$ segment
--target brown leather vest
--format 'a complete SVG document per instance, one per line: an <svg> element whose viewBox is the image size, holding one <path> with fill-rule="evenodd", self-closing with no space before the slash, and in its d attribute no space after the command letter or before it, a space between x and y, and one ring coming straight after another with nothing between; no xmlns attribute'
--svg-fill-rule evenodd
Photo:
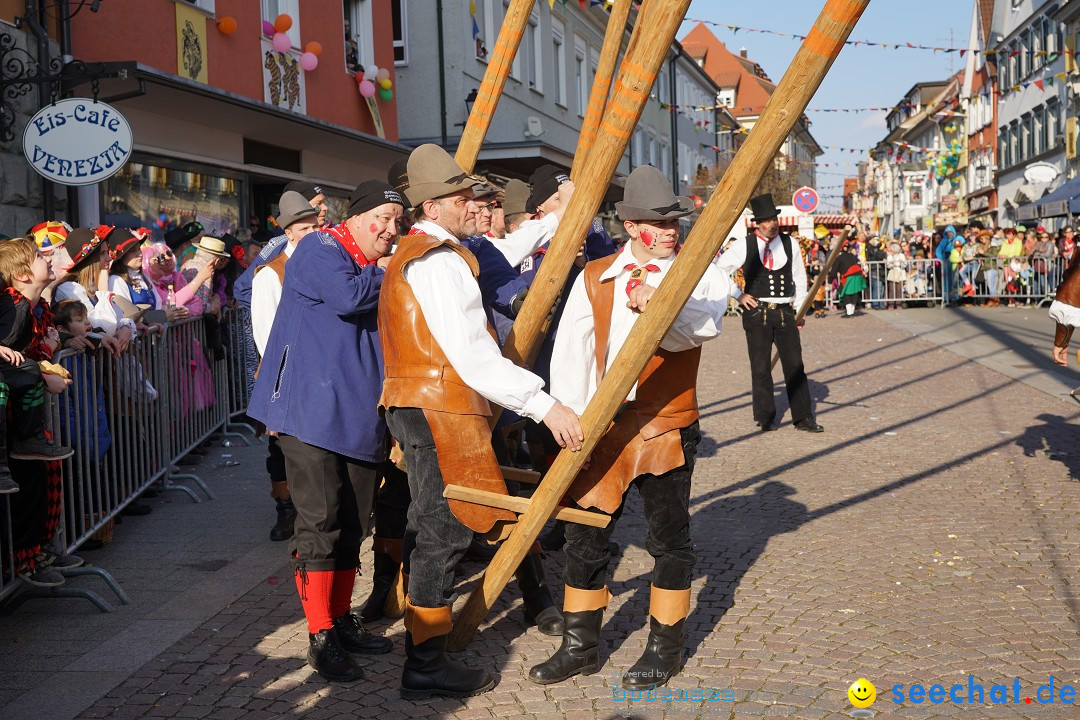
<svg viewBox="0 0 1080 720"><path fill-rule="evenodd" d="M1063 274L1063 278L1056 291L1056 300L1075 307L1080 307L1080 251L1074 251L1074 256L1069 266Z"/></svg>
<svg viewBox="0 0 1080 720"><path fill-rule="evenodd" d="M270 269L274 271L282 285L284 284L285 268L290 256L283 251L270 261L256 268L255 273L256 275L266 269Z"/></svg>
<svg viewBox="0 0 1080 720"><path fill-rule="evenodd" d="M661 349L651 358L639 378L634 406L641 423L640 430L642 437L647 440L674 429L685 428L698 419L698 406L696 396L696 381L701 352L700 347L680 352L671 352ZM600 276L613 265L619 254L587 263L584 271L586 290L593 310L597 371L600 380L607 365L606 359L616 283L612 280L600 281Z"/></svg>
<svg viewBox="0 0 1080 720"><path fill-rule="evenodd" d="M490 416L491 410L488 401L464 383L432 336L416 298L404 276L405 265L440 247L447 247L464 259L475 277L479 274L478 262L471 252L457 243L420 234L403 236L387 268L380 294L378 310L378 322L385 366L385 378L379 404L380 408L399 407L419 408L452 414Z"/></svg>

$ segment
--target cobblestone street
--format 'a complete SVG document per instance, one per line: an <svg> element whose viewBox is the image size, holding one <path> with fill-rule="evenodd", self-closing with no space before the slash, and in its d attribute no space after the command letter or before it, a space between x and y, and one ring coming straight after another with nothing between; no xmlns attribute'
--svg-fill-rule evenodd
<svg viewBox="0 0 1080 720"><path fill-rule="evenodd" d="M365 661L367 679L350 686L327 686L303 662L308 640L282 544L276 569L237 589L231 601L81 709L82 718L175 717L215 719L401 717L494 718L733 717L768 714L805 718L850 717L847 686L862 676L876 684L878 717L946 718L967 710L970 717L1075 717L1075 707L1023 702L1054 676L1057 690L1080 679L1080 405L1022 384L870 316L811 320L802 337L822 435L794 432L787 417L777 433L761 434L751 420L749 367L740 323L729 319L722 339L706 347L699 385L703 431L692 496L697 565L688 630L688 661L669 689L716 691L715 701L631 701L620 694L619 676L634 662L646 644L650 558L643 547L645 528L635 496L614 535L624 550L614 570L599 674L541 688L527 681L527 670L558 648L558 640L524 628L517 590L512 582L463 658L500 674L496 690L479 697L412 704L397 698L404 639L400 621L373 627L395 640L394 652ZM25 666L26 647L10 639L49 624L55 600L29 604L0 624L5 671ZM893 685L963 685L966 702L969 674L987 690L985 704L893 704ZM247 451L250 491L224 512L217 500L216 517L257 515L258 543L270 518L257 449ZM93 607L80 605L62 618L71 627L101 622ZM63 687L44 685L36 717L58 717L49 707ZM465 594L483 567L470 562L461 569L459 589ZM1010 686L1009 706L992 706L989 690L996 683ZM548 552L548 569L559 598L562 555ZM139 533L155 534L153 520L171 511L164 507L139 526ZM361 577L355 600L366 598L369 581ZM1021 683L1020 703L1011 703L1014 678ZM129 594L139 595L138 582L124 582ZM95 556L107 566L109 548ZM111 622L125 622L123 606ZM1050 367L1048 335L1043 362ZM236 481L222 476L213 488Z"/></svg>

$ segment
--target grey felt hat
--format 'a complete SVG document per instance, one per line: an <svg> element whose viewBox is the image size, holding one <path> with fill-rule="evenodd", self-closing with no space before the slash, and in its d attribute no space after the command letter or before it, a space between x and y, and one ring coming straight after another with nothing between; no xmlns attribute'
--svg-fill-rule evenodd
<svg viewBox="0 0 1080 720"><path fill-rule="evenodd" d="M529 201L531 193L531 189L529 185L522 181L517 179L510 179L505 187L503 207L505 217L523 213L530 213L535 211L535 207L530 207Z"/></svg>
<svg viewBox="0 0 1080 720"><path fill-rule="evenodd" d="M650 165L643 165L634 169L627 178L623 201L615 204L616 212L621 220L666 220L682 218L695 212L695 203L688 197L675 195L672 190L671 181L662 171Z"/></svg>
<svg viewBox="0 0 1080 720"><path fill-rule="evenodd" d="M412 207L418 207L425 201L449 195L459 191L472 188L476 181L458 165L455 161L443 148L433 144L424 144L413 150L408 159L407 170L409 185L405 192Z"/></svg>
<svg viewBox="0 0 1080 720"><path fill-rule="evenodd" d="M279 199L279 214L276 220L279 227L283 230L292 224L300 220L317 216L318 212L300 192L294 191L285 191Z"/></svg>

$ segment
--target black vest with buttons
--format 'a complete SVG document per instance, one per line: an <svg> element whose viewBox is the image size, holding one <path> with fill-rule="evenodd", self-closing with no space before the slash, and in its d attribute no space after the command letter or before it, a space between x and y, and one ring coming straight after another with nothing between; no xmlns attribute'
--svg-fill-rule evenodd
<svg viewBox="0 0 1080 720"><path fill-rule="evenodd" d="M782 268L770 271L763 265L758 247L758 239L756 233L751 232L747 237L746 258L743 267L745 286L743 291L756 298L793 298L795 293L792 271L793 264L796 260L792 251L792 244L790 236L783 233L779 235L783 248L788 260Z"/></svg>

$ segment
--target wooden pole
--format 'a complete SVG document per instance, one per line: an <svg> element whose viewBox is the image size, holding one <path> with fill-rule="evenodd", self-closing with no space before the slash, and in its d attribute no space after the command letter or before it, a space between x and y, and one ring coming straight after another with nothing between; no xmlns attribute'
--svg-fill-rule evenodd
<svg viewBox="0 0 1080 720"><path fill-rule="evenodd" d="M615 0L609 16L597 71L594 77L588 105L571 168L571 178L577 180L588 154L596 140L596 135L603 117L631 6L631 0Z"/></svg>
<svg viewBox="0 0 1080 720"><path fill-rule="evenodd" d="M812 305L816 295L835 263L842 249L847 242L854 230L851 226L846 226L832 248L824 266L817 277L796 316L796 323L802 321ZM778 351L773 355L771 368L775 368L780 358Z"/></svg>
<svg viewBox="0 0 1080 720"><path fill-rule="evenodd" d="M468 174L473 171L481 147L492 120L534 5L534 0L511 0L509 5L494 48L488 60L488 66L474 102L455 156L456 161Z"/></svg>
<svg viewBox="0 0 1080 720"><path fill-rule="evenodd" d="M580 420L586 437L580 452L561 451L534 493L529 507L495 555L479 584L474 588L450 635L450 645L460 648L467 643L540 532L547 518L570 486L644 368L743 211L753 191L812 98L870 0L828 0L743 147L738 152L673 265L635 325ZM670 39L659 36L671 13L682 19L688 3L671 1L650 9L650 28L659 34L650 45L662 56L670 45ZM609 111L586 170L608 156L609 121L619 114ZM618 83L632 82L641 70L628 62L626 76L618 78ZM659 61L645 67L659 68Z"/></svg>

